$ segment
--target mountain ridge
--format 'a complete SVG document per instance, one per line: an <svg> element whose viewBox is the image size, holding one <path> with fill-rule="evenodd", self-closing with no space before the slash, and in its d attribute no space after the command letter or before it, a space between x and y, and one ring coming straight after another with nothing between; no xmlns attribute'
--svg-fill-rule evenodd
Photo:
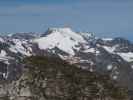
<svg viewBox="0 0 133 100"><path fill-rule="evenodd" d="M41 55L41 56L45 55L50 56L54 55L70 63L70 64L74 64L78 66L80 68L93 72L97 72L107 74L114 80L118 81L121 85L126 86L131 90L133 90L133 84L132 86L133 80L132 76L133 74L133 44L129 41L123 38L100 38L96 37L93 33L78 33L73 31L69 28L50 28L44 33L37 35L34 34L36 33L24 34L16 34L8 36L1 36L0 39L0 59L1 65L0 75L1 79L5 79L10 80L18 78L19 74L23 68L22 66L18 66L24 58L29 56L36 55Z"/></svg>

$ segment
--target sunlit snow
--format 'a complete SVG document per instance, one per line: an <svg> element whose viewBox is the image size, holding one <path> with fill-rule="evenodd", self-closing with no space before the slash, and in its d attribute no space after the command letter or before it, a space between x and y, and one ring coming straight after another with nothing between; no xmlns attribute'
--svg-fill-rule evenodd
<svg viewBox="0 0 133 100"><path fill-rule="evenodd" d="M35 39L34 42L38 43L40 49L51 49L55 47L57 47L61 50L69 54L74 55L75 53L74 54L74 49L76 49L76 45L79 45L81 43L87 43L81 35L74 32L70 29L68 28L53 28L49 30L52 30L52 33L47 35L46 37L42 37L38 39Z"/></svg>

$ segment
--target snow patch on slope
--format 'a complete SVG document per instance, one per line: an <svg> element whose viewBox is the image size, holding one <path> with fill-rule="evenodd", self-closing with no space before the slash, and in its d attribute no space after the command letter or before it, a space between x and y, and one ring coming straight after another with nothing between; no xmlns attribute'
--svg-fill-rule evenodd
<svg viewBox="0 0 133 100"><path fill-rule="evenodd" d="M2 50L1 49L0 56L1 57L5 57L6 55L6 51Z"/></svg>
<svg viewBox="0 0 133 100"><path fill-rule="evenodd" d="M107 68L108 70L112 70L113 66L112 65L108 65Z"/></svg>
<svg viewBox="0 0 133 100"><path fill-rule="evenodd" d="M117 46L113 46L111 47L107 46L103 46L104 49L108 52L112 54L116 54L122 57L125 61L130 62L132 62L133 60L133 52L126 52L128 53L120 52L115 52L115 50Z"/></svg>
<svg viewBox="0 0 133 100"><path fill-rule="evenodd" d="M114 54L114 52L116 48L116 46L108 47L110 46L103 46L104 49L108 52Z"/></svg>
<svg viewBox="0 0 133 100"><path fill-rule="evenodd" d="M126 53L116 53L119 55L126 61L128 62L132 62L133 60L133 52L130 52Z"/></svg>
<svg viewBox="0 0 133 100"><path fill-rule="evenodd" d="M18 39L13 39L13 41L14 45L11 45L9 49L11 51L15 53L20 53L24 55L29 56L31 55L29 51L30 50L26 50L28 49L24 47L23 44L26 44L26 41L22 41Z"/></svg>
<svg viewBox="0 0 133 100"><path fill-rule="evenodd" d="M96 52L95 48L89 48L83 51L85 53L95 53Z"/></svg>
<svg viewBox="0 0 133 100"><path fill-rule="evenodd" d="M3 44L4 40L4 39L0 37L0 42L2 42Z"/></svg>
<svg viewBox="0 0 133 100"><path fill-rule="evenodd" d="M6 51L5 50L1 50L0 53L0 61L4 61L4 63L9 64L8 60L10 59L14 59L12 57L8 56Z"/></svg>

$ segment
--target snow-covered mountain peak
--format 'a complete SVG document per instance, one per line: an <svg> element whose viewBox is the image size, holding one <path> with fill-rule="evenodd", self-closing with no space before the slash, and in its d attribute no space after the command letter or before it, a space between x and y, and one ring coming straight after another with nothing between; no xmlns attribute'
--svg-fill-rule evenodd
<svg viewBox="0 0 133 100"><path fill-rule="evenodd" d="M72 29L67 27L63 27L65 28L50 28L47 30L54 32L56 32L67 33L71 33L72 31Z"/></svg>
<svg viewBox="0 0 133 100"><path fill-rule="evenodd" d="M76 41L77 39L79 42L83 42L84 40L82 36L83 35L75 32L70 28L64 27L66 28L49 28L46 34L47 35L53 34L56 35L62 35L62 37L65 37L63 38L68 37L69 37L74 40ZM48 33L50 34L47 34Z"/></svg>
<svg viewBox="0 0 133 100"><path fill-rule="evenodd" d="M42 49L46 50L47 49L52 49L56 47L61 50L69 54L74 55L74 49L77 49L75 50L80 49L75 46L78 46L80 44L86 44L87 42L82 35L72 31L70 28L49 28L45 36L39 38L34 40L34 42L38 43L39 48Z"/></svg>

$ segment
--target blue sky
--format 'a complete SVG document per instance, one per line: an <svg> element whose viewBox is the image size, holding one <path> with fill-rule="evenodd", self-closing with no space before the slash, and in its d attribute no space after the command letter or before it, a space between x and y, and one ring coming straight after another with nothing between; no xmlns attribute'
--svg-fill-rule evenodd
<svg viewBox="0 0 133 100"><path fill-rule="evenodd" d="M0 32L43 32L49 27L61 27L68 26L77 31L88 31L97 33L100 36L120 36L125 37L131 39L132 36L133 38L133 0L0 0Z"/></svg>

